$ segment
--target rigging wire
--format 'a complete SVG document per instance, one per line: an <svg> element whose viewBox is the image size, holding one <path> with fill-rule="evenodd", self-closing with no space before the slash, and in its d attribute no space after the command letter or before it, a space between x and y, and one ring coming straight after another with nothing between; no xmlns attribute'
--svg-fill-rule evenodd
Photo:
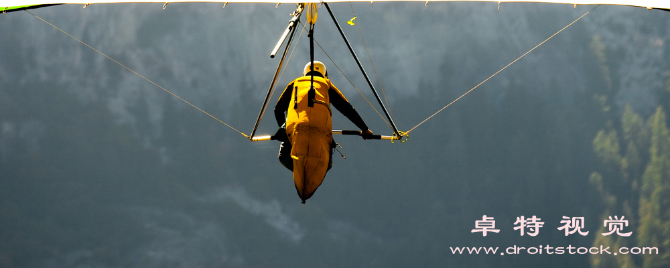
<svg viewBox="0 0 670 268"><path fill-rule="evenodd" d="M349 78L335 62L333 59L325 50L319 43L316 39L314 37L314 41L329 59L333 64L341 73L348 81L358 92L370 106L379 116L390 128L391 126L388 122L374 106L365 96L354 84ZM301 23L303 30L305 29L305 25Z"/></svg>
<svg viewBox="0 0 670 268"><path fill-rule="evenodd" d="M51 23L27 10L23 10L31 15L94 51L141 78L166 92L185 103L210 117L247 138L249 138L249 136L226 123L220 119L165 88L156 83L116 60L63 30ZM416 125L407 131L403 133L405 136L444 110L470 93L485 83L541 46L580 20L601 5L597 5L555 33L496 72L469 90ZM313 40L341 73L368 103L379 116L390 127L389 123L353 83L340 68L330 56L316 40ZM365 45L366 49L379 83L381 87L381 82L373 63L366 43ZM300 22L303 28L298 39L299 40L305 29L305 25ZM289 61L296 47L294 46L289 56ZM287 67L286 65L280 74L280 79ZM359 25L359 30L365 44L365 42L362 32ZM389 104L384 93L385 101ZM352 5L352 13L354 12ZM382 87L382 92L384 92Z"/></svg>
<svg viewBox="0 0 670 268"><path fill-rule="evenodd" d="M439 110L415 126L409 130L404 133L408 134L409 133L430 119L468 94L500 73L504 70L518 61L548 41L583 18L591 12L600 6L599 4L558 31L534 47L505 66L481 82Z"/></svg>
<svg viewBox="0 0 670 268"><path fill-rule="evenodd" d="M357 22L356 24L358 28L369 58L371 64L373 68L373 70L377 79L385 101L388 108L389 113L392 118L392 111L387 98L382 84L379 76L377 72L368 47L361 29L360 24L360 20L358 24ZM352 3L350 1L350 5L354 18L358 18L357 17L354 11Z"/></svg>
<svg viewBox="0 0 670 268"><path fill-rule="evenodd" d="M290 53L286 63L277 80L278 81L280 81L282 76L284 72L287 68L290 61L293 53L295 50L297 46L294 46L291 51L291 53ZM298 38L296 41L296 43L298 43L305 29L304 26L300 33ZM276 88L275 86L272 90L271 97Z"/></svg>
<svg viewBox="0 0 670 268"><path fill-rule="evenodd" d="M27 10L23 10L31 15L42 21L68 36L103 56L122 67L143 79L170 94L185 103L196 109L219 122L224 125L237 132L247 138L249 138L249 136L233 127L215 116L205 111L194 104L186 100L169 90L163 87L149 79L143 76L137 72L109 56L86 43L63 30L40 17L34 14Z"/></svg>
<svg viewBox="0 0 670 268"><path fill-rule="evenodd" d="M250 138L252 141L255 136L255 133L263 116L269 102L273 95L276 88L276 83L281 80L281 78L289 63L293 53L297 46L293 46L293 47L285 64L283 62L286 56L286 52L290 46L293 38L295 34L295 27L291 33L285 49L281 58L278 68L284 68L280 70L282 71L277 70L280 74L275 74L275 78L272 83L267 96L264 102L260 113L253 130ZM299 41L304 31L304 27L301 31L296 43Z"/></svg>
<svg viewBox="0 0 670 268"><path fill-rule="evenodd" d="M393 119L389 113L374 87L374 86L357 56L353 48L347 38L344 32L340 26L335 16L329 6L328 3L324 3L324 7L325 6L335 26L340 34L348 49L359 68L362 74L385 115L389 122L394 133L394 138L400 138L403 136L398 129Z"/></svg>

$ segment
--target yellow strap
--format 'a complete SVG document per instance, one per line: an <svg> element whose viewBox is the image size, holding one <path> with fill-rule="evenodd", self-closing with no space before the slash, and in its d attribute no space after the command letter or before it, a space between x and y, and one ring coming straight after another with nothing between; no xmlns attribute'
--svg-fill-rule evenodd
<svg viewBox="0 0 670 268"><path fill-rule="evenodd" d="M307 4L307 20L309 24L314 25L317 19L317 4L315 3L311 3Z"/></svg>
<svg viewBox="0 0 670 268"><path fill-rule="evenodd" d="M348 24L352 26L355 25L354 19L355 21L357 18L355 15L353 18L346 22L348 23Z"/></svg>

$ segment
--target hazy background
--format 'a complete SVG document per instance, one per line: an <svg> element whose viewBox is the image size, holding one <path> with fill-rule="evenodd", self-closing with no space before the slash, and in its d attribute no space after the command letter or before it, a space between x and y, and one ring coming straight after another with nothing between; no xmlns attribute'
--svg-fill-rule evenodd
<svg viewBox="0 0 670 268"><path fill-rule="evenodd" d="M626 104L645 121L660 107L666 107L670 62L670 13L639 8L602 6L411 133L407 144L363 140L355 137L335 137L347 159L334 155L334 166L315 195L302 206L289 173L277 161L278 142L252 142L24 11L0 14L0 267L547 267L605 267L595 255L453 255L450 247L478 246L495 247L551 245L584 247L619 242L598 240L604 216L624 215L631 220L629 243L652 246L636 236L641 232L637 202L624 202L643 198L634 178L618 185L607 182L619 171L611 171L595 141L600 130L619 131ZM295 5L241 4L171 4L114 4L106 5L48 7L30 11L249 135L279 60L268 56L287 24ZM379 90L383 87L398 128L406 131L593 7L544 4L506 4L486 3L363 3L330 5ZM374 99L324 7L316 24L316 40L368 99ZM328 66L331 80L343 91L376 134L393 133L317 46L316 57ZM305 31L278 85L279 90L299 74L309 58L309 43ZM516 217L535 215L546 223L537 237L523 236L513 229ZM585 217L587 236L559 232L562 216ZM494 217L500 233L486 236L470 233L483 215ZM346 25L354 9L382 85L378 83L357 26ZM270 111L261 123L259 134L273 134L277 127ZM356 128L341 116L334 115L334 129ZM649 265L644 256L634 256L629 267L665 267ZM640 148L643 163L653 158ZM600 185L593 172L603 175ZM669 175L660 176L667 186Z"/></svg>

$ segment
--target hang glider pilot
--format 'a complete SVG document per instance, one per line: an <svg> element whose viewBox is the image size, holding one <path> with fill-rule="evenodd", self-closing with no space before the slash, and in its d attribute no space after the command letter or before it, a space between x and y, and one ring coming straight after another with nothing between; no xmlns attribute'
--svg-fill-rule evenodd
<svg viewBox="0 0 670 268"><path fill-rule="evenodd" d="M373 133L367 126L361 117L340 91L332 84L327 75L326 67L322 62L314 61L313 72L311 61L305 66L302 77L297 78L288 84L278 101L274 110L275 116L279 129L275 135L278 140L282 141L278 157L280 162L287 168L292 171L296 188L303 203L314 193L321 183L327 172L332 166L332 155L335 144L332 135L331 104L361 130L364 139L368 139Z"/></svg>

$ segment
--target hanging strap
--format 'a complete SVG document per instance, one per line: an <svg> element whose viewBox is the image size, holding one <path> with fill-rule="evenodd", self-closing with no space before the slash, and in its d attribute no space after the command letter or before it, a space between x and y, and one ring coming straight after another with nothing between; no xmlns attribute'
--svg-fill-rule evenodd
<svg viewBox="0 0 670 268"><path fill-rule="evenodd" d="M313 37L314 31L314 24L310 24L310 28L308 36L309 36L310 40L310 88L308 92L308 107L313 107L314 103L315 94L314 81L314 35Z"/></svg>
<svg viewBox="0 0 670 268"><path fill-rule="evenodd" d="M318 17L317 14L317 4L315 3L308 3L307 6L307 20L309 24L314 25Z"/></svg>
<svg viewBox="0 0 670 268"><path fill-rule="evenodd" d="M308 36L310 40L310 88L308 92L308 107L313 107L314 105L315 94L314 81L314 29L315 23L317 19L317 8L316 3L309 3L307 9L307 19L310 26Z"/></svg>

